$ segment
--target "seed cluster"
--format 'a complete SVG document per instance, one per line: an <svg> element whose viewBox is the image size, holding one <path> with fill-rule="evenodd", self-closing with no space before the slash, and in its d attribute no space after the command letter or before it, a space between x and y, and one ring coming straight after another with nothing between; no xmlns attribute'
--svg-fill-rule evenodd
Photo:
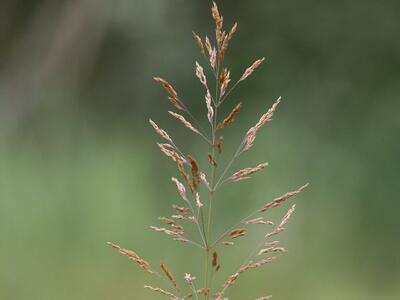
<svg viewBox="0 0 400 300"><path fill-rule="evenodd" d="M291 206L279 221L275 223L265 216L266 212L285 204L287 200L303 191L309 184L304 185L298 189L284 194L268 202L223 232L220 236L214 237L216 232L214 221L219 217L213 210L213 204L216 200L217 191L226 184L241 182L250 178L253 174L258 173L268 166L266 162L231 173L231 169L241 155L252 148L260 129L270 122L281 100L280 96L275 102L243 136L240 143L229 162L225 164L221 156L230 150L225 148L223 133L231 127L237 118L244 102L232 103L233 108L225 118L219 118L220 107L228 98L236 87L251 76L264 62L265 58L258 59L245 70L233 85L231 72L224 64L224 59L231 41L239 26L235 22L229 31L224 31L224 19L219 10L217 5L214 1L211 10L215 25L215 42L207 36L203 38L193 31L194 40L204 59L206 68L199 61L195 61L195 74L204 93L203 104L206 111L204 119L209 129L205 130L186 104L182 101L174 87L166 80L160 77L153 77L160 84L167 94L167 98L173 108L168 113L185 127L202 139L208 148L201 154L188 154L175 143L171 135L150 119L150 125L164 142L157 144L161 151L175 163L178 171L178 176L170 178L177 190L177 204L172 204L172 214L168 216L161 216L157 219L162 225L149 227L154 231L162 233L171 239L196 248L205 253L204 274L195 274L198 266L187 266L180 276L176 276L162 260L159 265L160 274L153 269L148 262L132 251L110 242L108 244L135 262L148 273L164 279L166 287L155 287L148 285L144 287L171 300L201 299L229 300L226 296L227 289L237 283L242 274L269 264L276 260L280 254L288 253L287 249L281 246L275 237L284 231L295 210L295 205ZM237 266L224 265L225 251L236 244L247 239L247 234L257 227L263 231L260 243L254 246L247 259ZM271 296L262 296L254 300L271 300ZM230 275L224 280L219 279L220 275ZM208 75L209 72L215 80L215 90L214 84ZM208 165L202 166L200 162L208 160ZM211 172L206 171L209 167Z"/></svg>

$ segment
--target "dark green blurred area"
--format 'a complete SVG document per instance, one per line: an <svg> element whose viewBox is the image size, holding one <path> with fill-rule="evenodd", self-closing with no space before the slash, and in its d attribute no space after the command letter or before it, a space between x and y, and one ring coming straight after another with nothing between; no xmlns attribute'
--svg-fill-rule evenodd
<svg viewBox="0 0 400 300"><path fill-rule="evenodd" d="M203 91L194 74L194 61L201 58L190 36L193 29L201 35L212 35L213 28L208 1L158 0L35 1L3 0L0 8L0 299L163 299L141 288L153 280L135 265L106 246L105 242L111 240L133 249L155 264L162 258L178 274L198 271L196 266L201 257L195 248L181 246L148 229L160 214L170 215L170 205L180 200L169 178L176 175L176 168L156 147L157 138L146 122L150 116L190 153L199 156L207 151L204 144L168 116L167 110L171 108L161 88L151 79L156 74L171 81L184 100L206 125ZM270 167L250 181L224 188L218 197L216 226L227 226L274 197L310 181L311 187L296 199L297 211L283 237L283 243L291 251L272 265L244 276L227 296L231 299L254 299L265 294L273 294L275 299L339 300L377 299L394 300L400 298L400 223L399 219L400 109L400 1L346 0L218 1L228 27L237 19L240 27L228 53L227 62L235 79L258 57L266 56L267 63L237 89L225 106L226 113L241 99L245 104L240 117L226 132L226 158L231 155L240 138L279 95L283 101L271 123L259 133L254 147L234 168L250 166L268 160ZM248 244L264 233L254 231L234 249L222 254L222 269L217 280L224 280L248 254ZM285 212L283 208L271 215L276 220Z"/></svg>

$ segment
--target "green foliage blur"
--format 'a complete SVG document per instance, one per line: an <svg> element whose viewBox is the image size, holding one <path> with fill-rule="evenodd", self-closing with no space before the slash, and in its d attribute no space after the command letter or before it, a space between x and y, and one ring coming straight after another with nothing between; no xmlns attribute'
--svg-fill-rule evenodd
<svg viewBox="0 0 400 300"><path fill-rule="evenodd" d="M81 299L164 299L142 288L153 281L133 263L105 245L106 241L113 241L136 251L155 265L162 259L182 278L184 272L198 273L196 264L203 259L195 248L184 247L149 229L160 215L169 215L172 204L180 201L170 178L177 173L174 164L160 153L155 143L159 139L148 125L149 116L169 132L186 151L204 160L207 146L169 117L167 111L171 108L162 90L151 78L156 75L169 79L182 98L206 126L203 90L194 75L194 61L202 59L192 39L192 29L202 36L214 34L209 1L157 0L39 0L33 1L1 0L0 16L0 299L14 300ZM250 181L225 187L218 196L214 224L219 228L215 234L272 198L310 182L310 188L296 199L297 210L281 240L290 252L264 269L246 274L227 295L231 299L243 300L273 294L275 299L336 300L400 300L400 228L399 215L400 117L400 2L396 0L292 0L220 1L219 5L228 27L237 19L239 28L227 56L234 80L257 58L266 56L266 63L235 91L222 112L226 113L240 100L245 104L238 120L226 132L225 160L229 158L242 135L280 95L284 98L273 121L260 131L252 151L245 154L235 169L267 161L271 166ZM222 269L216 280L224 280L248 254L250 244L264 233L260 228L238 243L237 249L221 253ZM275 220L285 212L287 206L270 215Z"/></svg>

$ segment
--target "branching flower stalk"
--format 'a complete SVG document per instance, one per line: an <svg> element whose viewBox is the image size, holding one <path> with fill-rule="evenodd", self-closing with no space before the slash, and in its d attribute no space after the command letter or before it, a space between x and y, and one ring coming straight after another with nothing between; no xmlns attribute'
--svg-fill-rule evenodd
<svg viewBox="0 0 400 300"><path fill-rule="evenodd" d="M201 288L197 289L197 279L189 273L176 277L163 261L158 272L145 260L136 253L113 243L108 244L138 264L142 269L159 278L163 278L170 285L162 288L145 285L145 288L162 295L171 300L196 299L228 300L225 296L227 289L236 283L242 274L273 262L279 254L288 252L274 238L284 230L295 210L295 205L292 205L277 224L264 217L269 210L285 204L287 200L303 191L308 184L265 203L264 205L228 228L223 234L217 237L213 237L213 205L217 191L225 184L238 182L250 179L252 175L266 168L269 164L265 162L229 174L234 164L243 153L251 149L254 144L258 131L267 123L271 121L276 110L281 101L281 97L260 117L259 121L246 132L229 162L219 171L224 141L222 132L234 122L242 107L242 102L238 103L225 118L220 118L218 114L220 107L232 93L235 88L253 74L266 59L258 59L246 69L236 82L230 88L231 76L230 72L224 65L224 60L229 44L237 29L236 22L228 32L223 29L224 20L214 2L211 9L215 25L215 40L214 45L207 36L203 39L193 31L194 39L212 74L216 84L213 91L202 65L196 61L195 66L195 73L204 90L204 101L207 112L206 116L210 129L205 131L198 121L169 82L159 77L154 78L167 92L169 101L176 111L169 111L170 115L184 125L187 129L201 137L209 147L207 157L211 168L207 176L193 155L186 154L178 147L169 134L150 119L150 124L164 142L158 144L160 150L176 163L180 178L172 177L184 206L173 204L173 214L169 217L158 217L163 226L151 226L152 230L163 233L176 241L193 246L204 252L204 274L198 274L205 276ZM221 248L234 245L236 239L243 238L252 226L267 226L271 227L255 248L251 249L249 256L226 280L220 283L214 282L214 274L220 271L220 262ZM190 223L197 228L198 238L191 237L185 229ZM200 186L204 186L209 196L201 195ZM271 299L271 296L262 296L255 300ZM180 288L179 281L185 282L185 288ZM194 125L189 120L193 121Z"/></svg>

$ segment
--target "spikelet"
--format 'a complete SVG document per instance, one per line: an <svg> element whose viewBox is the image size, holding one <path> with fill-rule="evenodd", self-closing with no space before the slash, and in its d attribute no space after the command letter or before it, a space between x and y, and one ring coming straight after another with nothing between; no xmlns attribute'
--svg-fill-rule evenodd
<svg viewBox="0 0 400 300"><path fill-rule="evenodd" d="M266 296L260 297L254 300L268 300L272 298L272 296L270 295L268 296Z"/></svg>
<svg viewBox="0 0 400 300"><path fill-rule="evenodd" d="M246 230L243 228L239 228L241 229L235 229L230 232L229 235L232 238L237 238L245 235L246 234Z"/></svg>
<svg viewBox="0 0 400 300"><path fill-rule="evenodd" d="M246 270L248 269L252 269L260 267L266 264L268 264L272 262L277 258L275 257L268 257L270 258L263 259L253 263L252 261L252 263L248 265Z"/></svg>
<svg viewBox="0 0 400 300"><path fill-rule="evenodd" d="M239 82L243 81L249 77L265 60L265 58L261 58L261 59L256 60L251 66L247 68L239 80Z"/></svg>
<svg viewBox="0 0 400 300"><path fill-rule="evenodd" d="M203 43L201 38L193 31L193 36L196 44L199 48L202 54L204 55L205 53L205 51Z"/></svg>
<svg viewBox="0 0 400 300"><path fill-rule="evenodd" d="M230 77L230 71L226 68L224 68L224 69L220 76L220 97L223 97L231 80Z"/></svg>
<svg viewBox="0 0 400 300"><path fill-rule="evenodd" d="M183 237L181 233L182 232L179 232L172 230L167 229L162 227L150 226L151 229L157 232L160 232L172 237L176 239L180 238L184 238Z"/></svg>
<svg viewBox="0 0 400 300"><path fill-rule="evenodd" d="M233 182L238 182L236 181L244 180L250 178L249 175L253 174L263 169L268 166L268 163L263 163L256 166L257 167L250 168L246 168L239 171L235 173L230 177L227 179Z"/></svg>
<svg viewBox="0 0 400 300"><path fill-rule="evenodd" d="M178 220L183 220L192 222L196 222L196 220L194 216L190 216L178 215L172 215L171 218Z"/></svg>
<svg viewBox="0 0 400 300"><path fill-rule="evenodd" d="M258 255L262 255L262 254L275 252L276 253L284 253L288 252L288 250L282 247L271 247L273 246L265 248L264 248L259 251L258 254Z"/></svg>
<svg viewBox="0 0 400 300"><path fill-rule="evenodd" d="M159 77L154 77L154 80L161 84L164 89L165 89L169 96L168 98L173 106L174 106L179 110L186 111L186 107L185 106L178 97L177 93L170 83L166 81L166 80Z"/></svg>
<svg viewBox="0 0 400 300"><path fill-rule="evenodd" d="M176 281L172 273L168 268L162 261L160 264L160 266L164 273L167 277L178 292L180 291Z"/></svg>
<svg viewBox="0 0 400 300"><path fill-rule="evenodd" d="M185 214L190 213L190 208L177 206L178 205L173 204L172 207L173 209L179 213L181 213Z"/></svg>
<svg viewBox="0 0 400 300"><path fill-rule="evenodd" d="M221 60L224 56L225 52L226 52L230 41L235 33L237 29L237 23L234 23L234 24L230 31L225 37L222 43L220 51L220 58Z"/></svg>
<svg viewBox="0 0 400 300"><path fill-rule="evenodd" d="M297 190L290 192L287 193L281 196L266 204L260 209L259 208L258 212L264 212L268 210L269 209L276 207L280 205L291 197L296 195L303 191L309 185L308 183L304 185Z"/></svg>
<svg viewBox="0 0 400 300"><path fill-rule="evenodd" d="M174 147L172 145L164 143L157 143L157 144L162 152L168 157L169 157L174 161L179 164L179 163L183 163L187 161L183 158L183 157L179 155L173 150L172 150Z"/></svg>
<svg viewBox="0 0 400 300"><path fill-rule="evenodd" d="M217 162L216 161L210 153L208 155L208 159L211 165L215 167L217 166Z"/></svg>
<svg viewBox="0 0 400 300"><path fill-rule="evenodd" d="M209 294L210 290L210 288L203 288L196 290L197 295L202 295L207 296ZM193 297L193 293L190 293L186 295L183 298L183 300L189 299Z"/></svg>
<svg viewBox="0 0 400 300"><path fill-rule="evenodd" d="M193 187L193 189L197 189L198 184L200 180L200 173L198 164L196 160L190 156L188 156L189 161L191 168L192 177L192 181L191 183Z"/></svg>
<svg viewBox="0 0 400 300"><path fill-rule="evenodd" d="M214 2L213 1L212 11L212 15L216 25L216 39L219 46L219 48L222 43L223 39L222 33L223 21L223 17L220 15L217 4Z"/></svg>
<svg viewBox="0 0 400 300"><path fill-rule="evenodd" d="M290 218L294 212L296 207L295 203L288 211L286 214L283 218L281 222L278 226L278 230L283 230L285 225L287 224Z"/></svg>
<svg viewBox="0 0 400 300"><path fill-rule="evenodd" d="M196 75L202 84L208 89L206 76L205 76L203 68L196 60Z"/></svg>
<svg viewBox="0 0 400 300"><path fill-rule="evenodd" d="M183 162L179 161L177 162L178 168L178 169L180 173L184 179L184 180L191 190L193 193L194 188L191 181L189 176L185 171L184 167Z"/></svg>
<svg viewBox="0 0 400 300"><path fill-rule="evenodd" d="M157 273L153 271L148 262L138 256L134 251L123 248L120 246L111 242L107 242L107 244L116 249L122 254L126 256L130 259L134 261L143 269L149 273L158 275Z"/></svg>
<svg viewBox="0 0 400 300"><path fill-rule="evenodd" d="M217 142L215 147L217 150L218 154L221 154L222 152L222 150L224 142L224 138L221 136L220 136Z"/></svg>
<svg viewBox="0 0 400 300"><path fill-rule="evenodd" d="M204 173L200 172L200 179L209 191L211 191L211 187L210 184L207 179L206 175Z"/></svg>
<svg viewBox="0 0 400 300"><path fill-rule="evenodd" d="M273 236L278 234L284 230L285 230L284 226L287 224L290 218L294 212L295 210L296 205L293 205L288 211L282 219L280 223L275 229L275 230L271 232L264 236L267 238L267 239Z"/></svg>
<svg viewBox="0 0 400 300"><path fill-rule="evenodd" d="M253 145L256 138L257 131L266 123L270 121L277 106L280 102L281 101L281 97L279 97L270 109L263 115L262 115L260 119L256 125L250 128L246 134L244 141L243 151L249 150Z"/></svg>
<svg viewBox="0 0 400 300"><path fill-rule="evenodd" d="M235 22L228 35L228 41L232 39L237 30L238 25L237 22Z"/></svg>
<svg viewBox="0 0 400 300"><path fill-rule="evenodd" d="M263 219L265 218L261 217L259 217L257 218L245 221L244 223L247 225L252 224L274 225L275 224L271 221L267 221Z"/></svg>
<svg viewBox="0 0 400 300"><path fill-rule="evenodd" d="M153 127L157 134L158 134L164 139L168 141L169 143L174 144L174 143L168 134L163 129L159 128L157 124L153 121L150 118L149 121L152 127Z"/></svg>
<svg viewBox="0 0 400 300"><path fill-rule="evenodd" d="M217 51L218 50L214 47L211 52L210 55L210 64L213 70L215 71L216 69L217 52Z"/></svg>
<svg viewBox="0 0 400 300"><path fill-rule="evenodd" d="M184 232L184 230L182 226L178 224L173 220L162 216L161 215L158 219L162 222L166 224L166 225L170 225L174 230L175 232L183 234Z"/></svg>
<svg viewBox="0 0 400 300"><path fill-rule="evenodd" d="M145 285L144 288L149 289L153 291L161 294L167 297L168 299L173 300L179 300L179 297L178 297L173 294L162 289L157 287L153 287L148 285Z"/></svg>
<svg viewBox="0 0 400 300"><path fill-rule="evenodd" d="M212 13L212 16L216 24L216 27L221 29L223 24L222 23L223 21L221 15L220 15L218 7L215 1L213 1L213 4L211 9Z"/></svg>
<svg viewBox="0 0 400 300"><path fill-rule="evenodd" d="M218 126L219 129L221 129L225 128L234 122L236 117L240 111L242 106L242 102L241 102L234 107L234 108L229 114Z"/></svg>
<svg viewBox="0 0 400 300"><path fill-rule="evenodd" d="M212 101L210 92L207 88L207 92L205 98L205 99L207 110L207 116L210 123L210 124L214 124L213 123L214 110L211 104Z"/></svg>
<svg viewBox="0 0 400 300"><path fill-rule="evenodd" d="M205 42L205 46L207 50L209 56L210 58L213 54L213 50L216 48L213 48L210 41L208 37L206 35Z"/></svg>
<svg viewBox="0 0 400 300"><path fill-rule="evenodd" d="M201 202L199 193L197 191L195 195L196 206L199 210L202 206L203 208L203 203Z"/></svg>
<svg viewBox="0 0 400 300"><path fill-rule="evenodd" d="M275 257L268 257L270 258L263 259L256 262L251 261L251 260L244 264L239 270L239 271L233 274L223 283L222 287L225 289L231 286L239 279L240 275L250 269L252 269L260 267L273 261L277 258ZM217 293L217 294L220 298L222 295L222 291L221 293Z"/></svg>
<svg viewBox="0 0 400 300"><path fill-rule="evenodd" d="M224 241L226 242L222 242L223 245L228 246L232 246L235 244L232 242Z"/></svg>
<svg viewBox="0 0 400 300"><path fill-rule="evenodd" d="M180 182L174 177L171 178L171 179L176 185L179 193L183 199L187 202L188 200L186 193L186 190L183 184Z"/></svg>
<svg viewBox="0 0 400 300"><path fill-rule="evenodd" d="M185 119L182 115L175 113L171 111L169 111L170 114L177 119L183 123L183 125L192 131L198 134L200 134L200 132L195 128L193 126L190 122Z"/></svg>

